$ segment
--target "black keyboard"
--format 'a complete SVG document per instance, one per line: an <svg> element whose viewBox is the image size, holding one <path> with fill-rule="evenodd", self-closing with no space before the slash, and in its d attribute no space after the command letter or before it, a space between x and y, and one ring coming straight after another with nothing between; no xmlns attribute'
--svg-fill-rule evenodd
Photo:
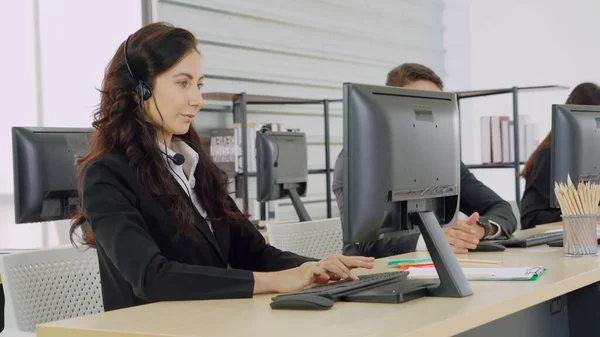
<svg viewBox="0 0 600 337"><path fill-rule="evenodd" d="M430 280L418 279L409 279L400 281L376 286L368 289L355 292L342 296L341 300L351 302L384 303L401 303L421 297L427 296L429 287L437 287L440 283L439 279Z"/></svg>
<svg viewBox="0 0 600 337"><path fill-rule="evenodd" d="M313 287L294 292L282 294L276 296L272 298L273 302L290 296L303 295L315 295L329 298L335 301L344 295L356 291L369 289L369 288L398 281L406 280L409 273L406 271L396 271L394 272L385 272L358 276L358 281L348 280L333 282L323 285Z"/></svg>
<svg viewBox="0 0 600 337"><path fill-rule="evenodd" d="M525 248L540 245L559 240L562 240L563 236L563 232L551 232L549 233L542 233L525 237L516 238L512 238L505 240L493 241L506 247L514 247Z"/></svg>
<svg viewBox="0 0 600 337"><path fill-rule="evenodd" d="M551 241L547 243L550 247L563 247L563 239L561 238L554 241ZM597 239L597 244L600 245L600 236L598 236Z"/></svg>

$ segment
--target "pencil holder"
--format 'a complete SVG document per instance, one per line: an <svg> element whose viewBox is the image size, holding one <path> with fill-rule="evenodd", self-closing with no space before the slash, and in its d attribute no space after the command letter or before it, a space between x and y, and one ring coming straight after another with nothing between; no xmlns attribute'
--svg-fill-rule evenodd
<svg viewBox="0 0 600 337"><path fill-rule="evenodd" d="M563 223L563 243L565 256L596 256L598 251L597 236L597 214L580 215L576 214L574 215L562 215Z"/></svg>

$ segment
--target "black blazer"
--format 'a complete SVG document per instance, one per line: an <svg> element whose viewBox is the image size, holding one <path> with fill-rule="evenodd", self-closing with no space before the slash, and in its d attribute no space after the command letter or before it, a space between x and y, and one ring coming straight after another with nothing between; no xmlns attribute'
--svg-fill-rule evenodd
<svg viewBox="0 0 600 337"><path fill-rule="evenodd" d="M561 210L557 208L550 208L550 197L553 192L551 182L551 150L549 146L540 150L537 156L534 160L530 173L526 180L525 188L520 206L521 218L521 225L522 229L527 229L536 227L536 225L561 221Z"/></svg>
<svg viewBox="0 0 600 337"><path fill-rule="evenodd" d="M511 236L517 228L517 220L509 203L480 181L472 174L465 164L461 162L461 178L460 203L459 208L460 212L469 215L476 212L499 225L502 231L504 236Z"/></svg>
<svg viewBox="0 0 600 337"><path fill-rule="evenodd" d="M111 310L158 301L238 298L253 297L254 280L252 271L276 271L296 267L312 259L279 250L266 244L264 238L249 222L242 226L234 226L222 221L212 223L214 235L202 216L196 211L195 234L197 243L183 236L175 242L177 224L175 219L139 180L135 168L130 167L125 157L119 154L111 154L102 157L88 165L83 175L80 193L83 212L94 233L99 261L104 310ZM191 208L195 209L188 197Z"/></svg>
<svg viewBox="0 0 600 337"><path fill-rule="evenodd" d="M493 191L476 178L465 165L461 162L460 202L459 207L460 212L467 214L477 212L498 224L502 231L504 236L509 236L517 229L517 221L509 203L501 198ZM419 234L389 238L355 245L345 245L343 254L350 255L357 255L372 256L378 258L415 251ZM341 215L344 207L343 194L343 152L339 153L334 169L333 189ZM445 209L456 209L456 202L458 198L446 198ZM448 221L452 219L439 219L440 222Z"/></svg>

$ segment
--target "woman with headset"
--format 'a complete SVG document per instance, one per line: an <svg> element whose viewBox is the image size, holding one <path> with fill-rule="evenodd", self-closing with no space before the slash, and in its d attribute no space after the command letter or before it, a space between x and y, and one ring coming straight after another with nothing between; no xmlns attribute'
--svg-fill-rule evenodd
<svg viewBox="0 0 600 337"><path fill-rule="evenodd" d="M193 33L164 23L155 23L143 27L122 43L106 69L99 108L95 113L89 153L77 160L78 180L82 208L74 217L70 232L72 241L77 229L87 222L82 231L83 244L97 248L105 311L159 301L242 298L268 292L288 292L333 279L355 278L350 270L354 268L373 268L373 258L332 255L319 261L280 250L266 244L261 234L254 228L228 195L228 180L226 174L218 168L201 145L200 139L191 124L203 105L201 90L204 81L201 56Z"/></svg>

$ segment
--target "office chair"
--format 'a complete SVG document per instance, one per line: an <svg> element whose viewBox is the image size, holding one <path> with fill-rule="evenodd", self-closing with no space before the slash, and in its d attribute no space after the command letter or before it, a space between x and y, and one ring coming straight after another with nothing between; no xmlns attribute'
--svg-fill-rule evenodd
<svg viewBox="0 0 600 337"><path fill-rule="evenodd" d="M34 335L37 324L97 313L104 312L100 283L99 267L95 249L84 250L69 246L8 254L0 257L0 274L2 278L6 301L6 326L2 336L17 336Z"/></svg>
<svg viewBox="0 0 600 337"><path fill-rule="evenodd" d="M342 230L340 218L336 218L308 221L293 223L281 223L267 224L267 231L271 245L281 250L288 251L304 256L320 259L331 254L341 254L343 245L342 240Z"/></svg>

